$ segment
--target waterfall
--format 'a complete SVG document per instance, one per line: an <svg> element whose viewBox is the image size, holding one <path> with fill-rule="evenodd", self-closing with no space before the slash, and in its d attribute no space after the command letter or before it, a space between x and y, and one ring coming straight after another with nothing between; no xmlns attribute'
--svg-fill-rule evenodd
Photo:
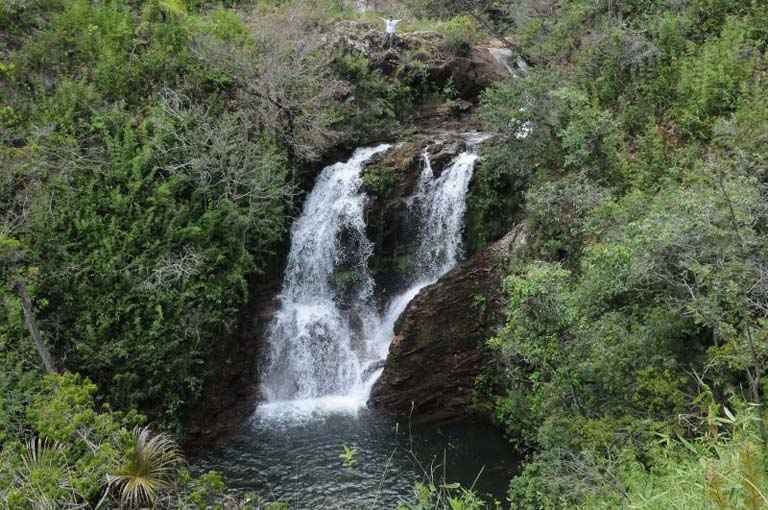
<svg viewBox="0 0 768 510"><path fill-rule="evenodd" d="M372 386L381 373L397 319L421 289L435 282L457 264L461 257L466 194L478 156L473 148L461 154L435 178L428 152L423 154L423 167L415 193L408 201L418 232L412 275L403 291L392 299L379 317L373 298L374 283L366 265L374 247L365 234L364 209L367 198L361 189L361 173L366 162L375 155L389 149L388 144L357 150L349 161L329 166L322 171L291 233L291 246L280 299L280 307L271 324L267 336L268 358L262 377L265 401L257 410L260 417L286 417L307 416L328 411L356 411L364 406ZM468 138L468 145L480 143L481 138Z"/></svg>
<svg viewBox="0 0 768 510"><path fill-rule="evenodd" d="M365 163L375 155L389 149L388 144L375 147L357 150L349 161L329 166L322 171L312 192L307 199L301 215L292 227L290 251L280 299L280 307L270 326L267 337L268 359L263 375L263 389L267 402L309 402L320 397L350 394L361 382L362 364L368 354L364 339L369 336L378 321L373 300L373 281L366 266L373 248L365 233L364 209L366 197L362 191L361 173ZM339 276L343 269L352 281L346 281L346 296L341 295Z"/></svg>
<svg viewBox="0 0 768 510"><path fill-rule="evenodd" d="M455 159L449 168L445 169L439 177L435 179L428 152L424 154L424 169L420 178L415 204L419 211L419 243L416 258L418 279L434 281L454 267L461 257L464 213L466 209L465 199L478 155L472 152L464 152Z"/></svg>
<svg viewBox="0 0 768 510"><path fill-rule="evenodd" d="M405 290L394 297L387 307L381 321L374 344L382 359L386 357L389 345L394 335L395 323L412 299L424 288L434 283L456 265L463 255L462 242L466 204L466 196L478 156L476 152L477 145L484 140L486 136L471 136L467 139L470 150L462 153L435 179L429 152L425 150L422 157L423 167L416 192L408 201L411 212L417 219L418 242L414 259L414 270ZM378 370L367 384L370 388L383 370Z"/></svg>

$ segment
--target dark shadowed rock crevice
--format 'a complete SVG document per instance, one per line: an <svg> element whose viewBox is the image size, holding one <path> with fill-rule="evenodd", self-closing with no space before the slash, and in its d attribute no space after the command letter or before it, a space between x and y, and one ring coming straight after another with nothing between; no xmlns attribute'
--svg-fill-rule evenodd
<svg viewBox="0 0 768 510"><path fill-rule="evenodd" d="M214 348L209 362L215 369L208 377L201 406L198 413L189 421L184 446L186 450L193 452L203 447L220 442L238 433L261 397L258 381L259 357L263 349L265 334L271 318L278 309L278 294L280 289L281 271L276 271L268 277L255 277L250 286L250 299L241 311L237 330L223 339Z"/></svg>
<svg viewBox="0 0 768 510"><path fill-rule="evenodd" d="M422 290L408 306L398 322L383 374L375 385L369 404L376 409L388 414L402 416L411 415L416 422L445 422L466 418L472 414L472 403L475 379L491 359L485 347L486 340L494 334L503 321L503 279L510 260L524 247L526 240L526 229L521 225L512 230L508 235L475 255L451 271L436 283Z"/></svg>

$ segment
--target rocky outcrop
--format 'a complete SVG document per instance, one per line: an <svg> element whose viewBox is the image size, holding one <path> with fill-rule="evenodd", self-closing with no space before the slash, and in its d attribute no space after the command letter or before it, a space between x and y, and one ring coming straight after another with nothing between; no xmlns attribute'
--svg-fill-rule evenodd
<svg viewBox="0 0 768 510"><path fill-rule="evenodd" d="M497 81L503 80L511 75L511 68L497 58L495 50L487 47L473 47L467 56L454 56L441 65L430 68L432 79L439 83L451 81L460 98L471 99L477 97L485 89Z"/></svg>
<svg viewBox="0 0 768 510"><path fill-rule="evenodd" d="M439 33L424 31L399 33L392 42L388 41L380 26L352 21L342 21L337 24L329 37L328 43L342 50L364 54L375 68L379 69L387 76L406 73L409 67L418 66L426 66L430 82L435 86L443 86L451 82L459 98L466 100L476 99L482 90L495 82L514 74L518 59L516 55L508 55L509 50L499 49L497 44L473 47L465 53L453 51L447 45L445 36Z"/></svg>
<svg viewBox="0 0 768 510"><path fill-rule="evenodd" d="M477 254L447 274L438 282L422 290L409 305L398 322L383 374L374 387L370 402L373 407L388 414L403 416L411 415L416 422L442 422L456 420L470 415L474 381L489 361L484 342L494 334L503 321L503 301L502 281L509 262L526 243L526 229L521 225L514 229L504 238Z"/></svg>

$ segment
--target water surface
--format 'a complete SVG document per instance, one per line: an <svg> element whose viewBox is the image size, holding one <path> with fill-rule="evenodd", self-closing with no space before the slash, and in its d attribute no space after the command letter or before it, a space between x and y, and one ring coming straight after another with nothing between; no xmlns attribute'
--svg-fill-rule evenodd
<svg viewBox="0 0 768 510"><path fill-rule="evenodd" d="M431 477L438 481L460 482L468 486L474 484L479 492L504 500L504 493L517 465L517 457L508 442L490 425L474 424L422 427L410 427L408 418L398 420L377 415L364 409L357 412L316 412L308 416L275 418L276 413L270 411L270 417L256 416L250 426L224 446L211 451L195 462L195 469L215 469L221 472L232 489L240 493L251 492L273 501L285 501L294 509L393 509L399 502L410 499L415 482ZM346 467L340 457L345 446L357 449L355 466Z"/></svg>

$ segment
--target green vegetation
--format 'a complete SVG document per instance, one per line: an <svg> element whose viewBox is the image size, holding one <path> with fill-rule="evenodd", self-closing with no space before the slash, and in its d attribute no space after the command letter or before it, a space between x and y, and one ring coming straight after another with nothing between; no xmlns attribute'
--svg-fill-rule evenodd
<svg viewBox="0 0 768 510"><path fill-rule="evenodd" d="M451 484L445 483L417 483L414 489L414 496L413 501L399 505L397 510L482 510L490 507L470 489L464 488L455 483ZM500 503L497 502L495 508L500 508Z"/></svg>
<svg viewBox="0 0 768 510"><path fill-rule="evenodd" d="M767 105L765 97L768 40L764 27L767 12L763 2L691 1L671 8L664 2L520 1L505 30L533 66L527 76L494 86L484 94L482 111L489 128L501 134L485 156L483 172L472 200L470 219L491 241L520 221L528 223L527 257L514 263L504 285L508 299L506 325L488 344L499 360L494 381L480 380L483 396L496 386L496 394L478 405L492 407L497 421L530 457L521 474L512 481L509 496L513 508L764 508L768 503L765 395L767 295L763 286L768 233L765 229ZM546 4L559 6L558 16L541 16ZM492 5L477 12L493 17Z"/></svg>
<svg viewBox="0 0 768 510"><path fill-rule="evenodd" d="M2 212L3 316L0 344L3 365L24 373L39 364L31 348L18 297L10 288L20 282L29 291L36 319L60 367L85 374L100 388L100 396L119 409L137 408L166 425L179 426L199 398L210 368L205 364L223 333L234 335L238 311L248 298L249 279L279 266L296 188L326 152L384 137L397 125L397 110L415 97L408 85L385 78L359 54L339 54L321 42L332 20L323 3L274 6L264 3L240 12L202 3L151 1L135 4L47 0L9 5L1 12L16 28L2 42L2 160L5 170L0 191Z"/></svg>
<svg viewBox="0 0 768 510"><path fill-rule="evenodd" d="M279 270L295 199L321 161L353 146L394 137L406 113L425 101L450 99L450 86L432 83L423 53L409 51L389 77L362 55L326 44L334 20L373 16L352 14L337 2L262 2L30 0L5 2L0 7L0 299L0 501L10 508L136 506L150 504L171 508L246 507L247 502L230 500L217 473L191 477L170 434L180 436L217 368L211 360L236 340L240 313L258 276ZM413 1L405 29L430 28L444 32L447 53L462 56L483 37L502 37L532 65L527 75L497 84L484 92L480 108L487 130L498 133L483 152L483 169L473 185L468 214L471 249L479 249L524 221L528 227L527 255L508 269L506 324L488 344L497 361L478 383L478 407L489 411L528 460L508 489L512 508L758 509L768 506L766 404L768 358L768 157L768 7L760 0L601 0ZM471 491L445 483L425 483L405 509L485 507ZM383 198L394 184L391 172L376 168L365 174L365 186ZM344 448L343 464L354 465L356 451ZM484 315L486 302L467 303Z"/></svg>
<svg viewBox="0 0 768 510"><path fill-rule="evenodd" d="M0 153L0 381L1 501L15 509L43 502L97 506L103 494L123 493L123 507L156 502L167 507L187 493L202 509L225 493L215 475L194 479L181 475L169 437L129 431L146 420L179 438L226 354L238 340L239 314L260 276L277 272L285 253L285 240L297 197L325 157L371 141L391 138L401 115L426 97L424 70L415 64L400 69L398 77L386 77L362 55L326 42L336 20L349 14L334 2L208 2L195 0L96 1L31 0L0 5ZM63 390L54 375L43 380L43 371L62 372Z"/></svg>
<svg viewBox="0 0 768 510"><path fill-rule="evenodd" d="M9 414L19 396L4 392L0 408L2 415L3 448L0 454L0 495L4 508L20 509L59 508L137 508L156 504L164 508L207 508L212 504L245 504L226 495L220 475L209 473L197 478L190 477L174 439L163 433L152 433L148 427L138 427L146 419L134 411L121 413L96 404L96 386L78 375L66 373L61 375L49 375L24 388L30 396L22 416ZM23 431L13 430L23 423Z"/></svg>
<svg viewBox="0 0 768 510"><path fill-rule="evenodd" d="M338 456L342 461L343 466L348 469L352 468L356 465L358 461L357 456L358 452L357 448L343 445L343 452Z"/></svg>

